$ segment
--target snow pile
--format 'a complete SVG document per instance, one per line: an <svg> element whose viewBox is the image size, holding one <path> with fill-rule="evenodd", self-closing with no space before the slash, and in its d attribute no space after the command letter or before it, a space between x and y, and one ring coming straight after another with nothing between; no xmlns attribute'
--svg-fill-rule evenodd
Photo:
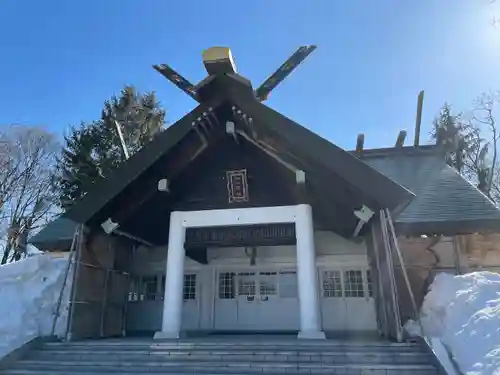
<svg viewBox="0 0 500 375"><path fill-rule="evenodd" d="M34 338L38 336L46 336L51 334L54 315L61 290L67 265L67 259L55 259L47 255L37 255L21 261L1 266L0 267L0 358ZM71 277L70 273L65 288L58 321L56 327L56 335L61 336L65 331L69 300Z"/></svg>
<svg viewBox="0 0 500 375"><path fill-rule="evenodd" d="M442 343L446 346L461 370L464 374L479 375L500 375L500 274L489 272L477 272L458 276L441 273L436 276L424 301L421 311L421 318L426 336L439 338ZM410 332L412 324L407 324Z"/></svg>

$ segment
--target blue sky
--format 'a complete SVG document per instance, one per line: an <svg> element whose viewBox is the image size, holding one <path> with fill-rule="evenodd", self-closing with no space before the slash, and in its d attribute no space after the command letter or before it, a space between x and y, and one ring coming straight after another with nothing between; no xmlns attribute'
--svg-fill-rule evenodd
<svg viewBox="0 0 500 375"><path fill-rule="evenodd" d="M489 89L500 89L500 29L492 26L492 20L500 15L500 6L485 0L335 0L313 1L257 0L253 1L191 0L123 0L47 1L2 0L0 7L0 125L14 123L43 125L60 134L71 124L98 118L103 101L127 84L135 84L140 91L155 90L168 112L168 121L172 123L195 106L195 102L152 69L151 64L166 62L195 84L206 75L200 56L205 48L216 45L230 46L239 71L257 86L283 62L299 45L316 44L319 48L271 94L267 104L342 147L353 149L357 133L366 133L365 147L392 146L400 129L409 130L408 142L412 142L417 93L426 90L423 121L423 140L427 140L431 121L443 103L448 100L456 109L467 109L478 94Z"/></svg>

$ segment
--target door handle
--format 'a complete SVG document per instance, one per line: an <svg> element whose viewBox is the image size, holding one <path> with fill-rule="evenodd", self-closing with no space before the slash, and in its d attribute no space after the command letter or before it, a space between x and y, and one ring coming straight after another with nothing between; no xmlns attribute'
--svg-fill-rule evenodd
<svg viewBox="0 0 500 375"><path fill-rule="evenodd" d="M247 301L252 302L250 301L254 301L255 297L254 299L254 296L247 296Z"/></svg>
<svg viewBox="0 0 500 375"><path fill-rule="evenodd" d="M261 301L268 301L269 297L267 296L263 296L262 298L261 296Z"/></svg>

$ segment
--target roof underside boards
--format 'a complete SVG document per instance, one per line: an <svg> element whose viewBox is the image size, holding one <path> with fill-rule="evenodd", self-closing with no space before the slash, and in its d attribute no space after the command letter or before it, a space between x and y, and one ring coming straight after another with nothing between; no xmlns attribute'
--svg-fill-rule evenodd
<svg viewBox="0 0 500 375"><path fill-rule="evenodd" d="M165 152L183 139L192 129L192 123L208 109L208 106L199 105L181 120L175 123L160 133L146 146L117 168L105 179L96 186L72 208L66 212L63 216L80 223L85 223L98 211L124 189L128 184L139 176L153 163L161 157Z"/></svg>
<svg viewBox="0 0 500 375"><path fill-rule="evenodd" d="M156 192L125 221L120 221L120 228L154 243L166 243L168 240L167 233L160 228L168 226L168 218L171 211L183 211L289 205L297 204L297 189L295 173L250 142L240 137L236 143L232 135L226 134L203 151L203 153L171 181L169 193ZM358 222L353 213L353 201L339 203L335 195L326 195L325 190L311 192L311 188L317 188L308 180L307 189L310 194L309 202L313 207L316 227L326 228L346 237L351 237ZM227 183L225 179L225 171L245 169L248 177L248 187L250 200L246 202L227 204ZM148 218L160 218L164 218L160 225Z"/></svg>
<svg viewBox="0 0 500 375"><path fill-rule="evenodd" d="M411 192L362 162L342 149L309 130L268 107L256 101L244 100L244 98L234 97L233 101L242 111L253 117L257 124L266 124L257 130L273 140L277 146L281 144L300 159L310 161L316 168L327 170L344 180L359 192L364 194L371 203L376 202L378 207L369 207L373 209L380 208L388 208L392 210L407 204L414 196Z"/></svg>
<svg viewBox="0 0 500 375"><path fill-rule="evenodd" d="M395 149L384 154L366 154L361 157L369 165L415 193L417 197L395 218L397 229L406 234L449 234L468 233L487 230L500 231L500 210L481 192L466 180L454 169L446 164L439 151L427 149L420 152L399 152Z"/></svg>

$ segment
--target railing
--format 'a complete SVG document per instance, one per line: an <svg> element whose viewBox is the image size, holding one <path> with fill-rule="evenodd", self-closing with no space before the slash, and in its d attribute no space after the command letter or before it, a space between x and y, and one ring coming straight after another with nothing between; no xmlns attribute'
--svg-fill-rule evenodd
<svg viewBox="0 0 500 375"><path fill-rule="evenodd" d="M438 338L432 338L426 334L424 327L422 323L417 305L399 245L389 209L380 210L380 220L385 252L387 260L389 275L393 292L394 310L396 323L397 327L398 341L402 341L403 328L400 315L398 302L399 296L397 285L394 272L394 267L392 259L393 252L396 254L410 299L415 320L419 326L423 340L440 363L443 368L449 375L462 374L456 362L447 347Z"/></svg>

